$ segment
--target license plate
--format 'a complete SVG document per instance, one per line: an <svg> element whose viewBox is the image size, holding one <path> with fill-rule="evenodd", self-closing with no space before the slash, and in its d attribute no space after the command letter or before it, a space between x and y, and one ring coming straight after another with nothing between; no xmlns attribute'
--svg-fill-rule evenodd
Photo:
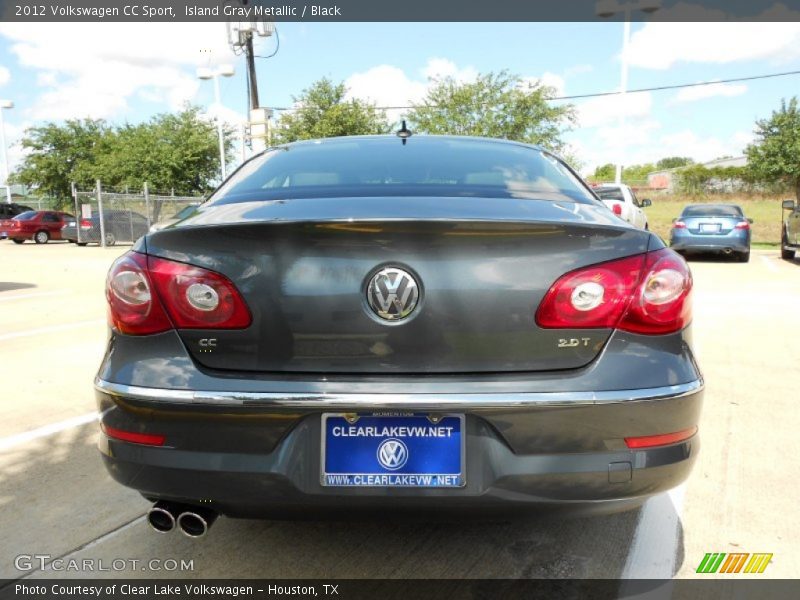
<svg viewBox="0 0 800 600"><path fill-rule="evenodd" d="M701 223L700 226L700 231L704 233L718 233L720 230L720 224L715 224Z"/></svg>
<svg viewBox="0 0 800 600"><path fill-rule="evenodd" d="M330 487L421 487L430 488L461 487L465 485L464 470L464 415L445 415L433 420L427 415L360 415L322 414L321 484Z"/></svg>

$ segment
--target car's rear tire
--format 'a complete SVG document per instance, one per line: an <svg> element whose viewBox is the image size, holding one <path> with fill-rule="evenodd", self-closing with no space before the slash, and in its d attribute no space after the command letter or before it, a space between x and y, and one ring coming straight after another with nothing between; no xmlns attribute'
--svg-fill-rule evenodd
<svg viewBox="0 0 800 600"><path fill-rule="evenodd" d="M781 258L784 260L793 260L795 256L795 250L793 249L786 248L785 243L786 245L787 241L784 233L782 237L781 244Z"/></svg>
<svg viewBox="0 0 800 600"><path fill-rule="evenodd" d="M105 245L108 246L114 246L116 243L116 239L113 233L106 233L105 236Z"/></svg>
<svg viewBox="0 0 800 600"><path fill-rule="evenodd" d="M749 262L750 256L750 251L746 251L746 252L739 253L738 258L739 262L745 263Z"/></svg>
<svg viewBox="0 0 800 600"><path fill-rule="evenodd" d="M42 230L34 233L34 240L36 244L45 244L49 241L50 237L47 231Z"/></svg>
<svg viewBox="0 0 800 600"><path fill-rule="evenodd" d="M18 239L14 238L13 241L13 242L17 244L20 244L24 243L25 240L23 239Z"/></svg>
<svg viewBox="0 0 800 600"><path fill-rule="evenodd" d="M70 239L66 241L68 241L68 243L76 243L75 240Z"/></svg>
<svg viewBox="0 0 800 600"><path fill-rule="evenodd" d="M76 242L78 246L83 247L87 246L88 242Z"/></svg>

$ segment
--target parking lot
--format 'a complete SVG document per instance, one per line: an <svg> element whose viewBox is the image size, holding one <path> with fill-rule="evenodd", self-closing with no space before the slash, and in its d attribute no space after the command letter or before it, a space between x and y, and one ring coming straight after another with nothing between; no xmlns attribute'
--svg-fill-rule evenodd
<svg viewBox="0 0 800 600"><path fill-rule="evenodd" d="M106 337L104 279L109 264L127 248L82 248L63 243L15 245L3 240L0 244L0 375L3 405L0 426L0 577L93 576L85 571L53 572L17 559L22 554L90 560L95 570L115 564L114 570L97 572L96 576L327 578L587 577L592 578L692 576L706 552L773 553L773 559L761 577L787 578L797 575L796 559L800 554L800 526L796 499L800 490L800 393L800 261L781 261L776 250L755 250L748 265L711 259L690 261L695 281L694 344L706 381L705 407L700 425L702 449L692 476L683 487L650 500L642 510L609 516L577 519L534 517L525 521L440 523L404 522L359 522L357 513L349 523L244 521L220 519L205 539L196 542L175 532L162 536L151 531L142 517L149 504L136 493L111 481L97 454L92 379L103 352ZM152 559L192 559L191 571L163 570L170 562L148 563Z"/></svg>

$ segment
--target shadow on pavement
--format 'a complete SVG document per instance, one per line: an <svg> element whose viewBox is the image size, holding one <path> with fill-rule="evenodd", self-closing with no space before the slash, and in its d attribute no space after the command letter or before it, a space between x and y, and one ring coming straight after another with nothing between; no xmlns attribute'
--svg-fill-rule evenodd
<svg viewBox="0 0 800 600"><path fill-rule="evenodd" d="M0 292L10 291L24 289L28 289L38 287L34 284L21 282L0 282Z"/></svg>

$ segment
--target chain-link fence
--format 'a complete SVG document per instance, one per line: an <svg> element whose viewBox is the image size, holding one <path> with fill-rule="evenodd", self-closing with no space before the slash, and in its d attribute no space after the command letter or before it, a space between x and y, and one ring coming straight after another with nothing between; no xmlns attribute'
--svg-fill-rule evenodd
<svg viewBox="0 0 800 600"><path fill-rule="evenodd" d="M142 190L137 192L104 189L100 181L94 190L79 190L73 185L73 192L76 220L75 225L69 224L62 231L62 236L83 245L90 243L97 243L104 247L122 243L132 243L153 228L161 228L179 220L188 214L192 209L204 200L200 196L182 196L151 193L146 184Z"/></svg>

